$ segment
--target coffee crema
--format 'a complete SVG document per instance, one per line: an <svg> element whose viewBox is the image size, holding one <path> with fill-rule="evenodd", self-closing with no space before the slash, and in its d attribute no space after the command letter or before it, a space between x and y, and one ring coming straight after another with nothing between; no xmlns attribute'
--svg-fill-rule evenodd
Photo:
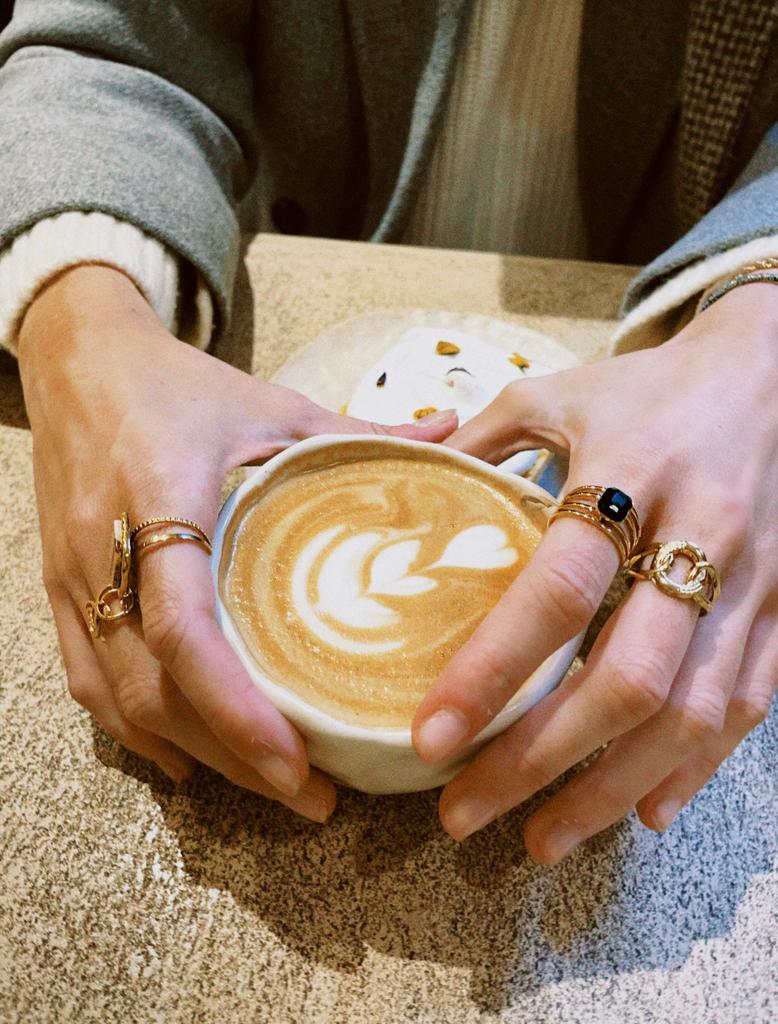
<svg viewBox="0 0 778 1024"><path fill-rule="evenodd" d="M541 538L537 519L519 507L521 497L508 479L500 481L487 472L457 464L447 454L383 446L366 441L310 452L286 463L236 508L225 536L220 573L221 597L252 657L267 677L299 695L304 701L342 721L372 727L408 727L417 706L455 651L463 645L526 563Z"/></svg>

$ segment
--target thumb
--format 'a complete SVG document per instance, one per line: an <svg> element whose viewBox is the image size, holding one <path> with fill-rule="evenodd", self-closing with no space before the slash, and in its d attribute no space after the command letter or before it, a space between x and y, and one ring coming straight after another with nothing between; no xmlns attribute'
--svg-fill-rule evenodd
<svg viewBox="0 0 778 1024"><path fill-rule="evenodd" d="M455 409L434 412L414 423L391 426L338 414L330 414L326 423L321 424L321 432L349 434L373 434L400 437L415 440L438 442L444 440L456 430L458 423L457 413Z"/></svg>
<svg viewBox="0 0 778 1024"><path fill-rule="evenodd" d="M570 449L570 443L564 428L565 420L561 389L553 387L553 375L548 377L526 379L507 385L486 408L449 436L445 441L446 445L493 463L500 463L517 452L545 447L557 453L567 453Z"/></svg>

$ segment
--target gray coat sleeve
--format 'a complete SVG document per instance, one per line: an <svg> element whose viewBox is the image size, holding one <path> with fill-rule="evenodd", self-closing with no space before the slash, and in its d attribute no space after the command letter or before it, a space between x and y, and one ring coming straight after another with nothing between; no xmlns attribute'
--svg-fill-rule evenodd
<svg viewBox="0 0 778 1024"><path fill-rule="evenodd" d="M0 39L0 248L43 217L67 210L97 210L128 220L188 260L200 271L216 298L220 325L226 324L239 247L235 205L249 182L256 154L252 109L253 82L245 50L252 4L247 0L137 0L16 0L13 20Z"/></svg>
<svg viewBox="0 0 778 1024"><path fill-rule="evenodd" d="M778 123L767 133L746 167L724 198L712 209L686 234L642 270L630 284L625 297L622 312L627 313L674 274L697 261L760 237L778 234Z"/></svg>

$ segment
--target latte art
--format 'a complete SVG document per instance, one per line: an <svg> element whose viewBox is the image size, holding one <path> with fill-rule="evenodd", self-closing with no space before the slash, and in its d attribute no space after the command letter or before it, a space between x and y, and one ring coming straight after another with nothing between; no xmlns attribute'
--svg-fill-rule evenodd
<svg viewBox="0 0 778 1024"><path fill-rule="evenodd" d="M464 568L484 571L513 565L518 559L517 550L508 546L507 534L498 527L481 524L468 527L454 535L439 559L420 572L410 568L418 560L422 539L396 539L403 533L389 528L347 536L345 526L332 527L315 536L303 550L293 572L292 603L294 610L311 631L332 646L353 654L382 653L403 648L410 642L406 632L398 639L370 643L359 640L354 632L396 627L403 614L377 599L376 595L396 597L420 595L439 586L433 570L444 568ZM417 532L422 536L431 530L431 525L422 525ZM336 621L341 630L327 625L327 619ZM317 593L318 599L314 604L309 595ZM314 566L318 574L313 578Z"/></svg>
<svg viewBox="0 0 778 1024"><path fill-rule="evenodd" d="M222 588L223 599L253 658L267 675L340 720L376 726L408 726L416 706L448 660L465 641L523 567L539 539L538 529L519 508L512 487L453 464L450 458L425 454L422 459L383 453L378 457L305 467L306 471L270 481L246 506L225 550L229 561Z"/></svg>

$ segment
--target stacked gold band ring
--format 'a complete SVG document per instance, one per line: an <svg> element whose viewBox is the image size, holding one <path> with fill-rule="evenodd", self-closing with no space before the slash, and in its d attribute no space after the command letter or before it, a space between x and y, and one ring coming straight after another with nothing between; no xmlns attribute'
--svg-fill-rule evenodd
<svg viewBox="0 0 778 1024"><path fill-rule="evenodd" d="M151 547L162 546L172 543L181 541L186 542L193 542L201 544L210 554L211 550L210 542L203 536L194 532L179 530L181 531L169 531L150 534L134 546L134 550L139 554L143 551Z"/></svg>
<svg viewBox="0 0 778 1024"><path fill-rule="evenodd" d="M592 485L583 485L566 494L561 503L549 517L549 526L557 517L568 516L581 519L596 527L610 539L619 553L620 562L623 566L636 549L640 538L641 527L638 515L629 496L617 488Z"/></svg>
<svg viewBox="0 0 778 1024"><path fill-rule="evenodd" d="M156 516L142 521L133 528L131 534L134 550L139 552L158 546L162 546L179 541L199 543L211 554L211 543L205 531L195 521L172 516ZM170 530L158 531L145 537L140 541L136 540L137 535L153 526L175 526L177 525L189 528L184 530Z"/></svg>
<svg viewBox="0 0 778 1024"><path fill-rule="evenodd" d="M670 596L684 600L691 600L698 604L704 614L712 609L720 594L721 586L718 571L708 560L703 550L691 541L680 540L653 544L629 557L624 566L624 572L628 576L641 581L650 581L661 591ZM688 560L691 564L684 581L679 582L670 578L669 574L673 567L675 560L679 556ZM649 556L652 560L646 569L640 567Z"/></svg>
<svg viewBox="0 0 778 1024"><path fill-rule="evenodd" d="M137 592L135 588L135 569L132 556L150 548L181 541L198 543L211 555L211 543L206 533L196 522L178 517L159 516L144 520L130 530L129 514L125 512L113 522L113 536L111 558L110 583L103 588L96 598L85 602L84 615L90 636L104 641L103 629L104 623L116 621L130 614L137 605ZM185 526L184 530L161 530L138 541L135 537L150 526Z"/></svg>
<svg viewBox="0 0 778 1024"><path fill-rule="evenodd" d="M638 551L641 529L639 518L629 496L616 488L587 485L576 488L567 494L549 517L549 524L561 516L572 516L590 523L608 536L617 548L621 563L621 572L628 577L641 581L649 581L665 594L679 599L694 601L701 609L703 614L711 609L719 597L721 588L719 573L699 546L689 541L682 540L651 544ZM671 578L670 573L678 556L691 562L684 581L679 582ZM643 567L647 559L651 560L647 567Z"/></svg>

